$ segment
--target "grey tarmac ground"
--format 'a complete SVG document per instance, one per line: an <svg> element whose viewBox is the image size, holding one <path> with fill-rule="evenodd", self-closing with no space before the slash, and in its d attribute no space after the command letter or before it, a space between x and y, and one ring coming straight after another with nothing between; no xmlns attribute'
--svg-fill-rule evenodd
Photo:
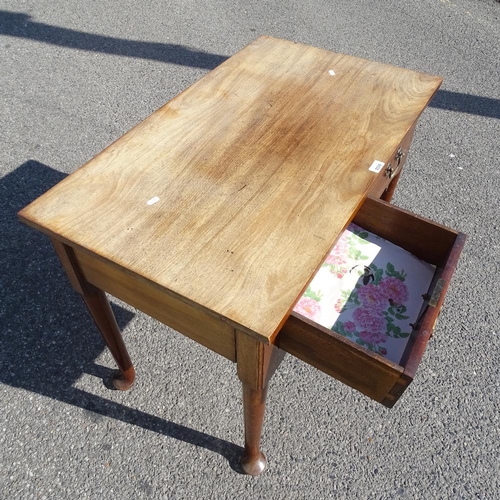
<svg viewBox="0 0 500 500"><path fill-rule="evenodd" d="M258 1L254 0L91 1L87 0L0 0L0 330L0 497L4 499L139 499L146 498L393 499L500 499L499 443L500 329L500 3L493 0ZM394 409L388 410L289 355L271 381L262 446L269 459L268 469L259 479L238 474L237 462L243 435L241 396L234 365L115 299L111 301L137 370L137 383L129 393L112 392L102 382L115 366L85 309L65 278L47 238L17 222L15 213L200 77L262 33L443 76L444 85L421 118L407 166L393 203L469 234L468 239L435 332L415 380Z"/></svg>

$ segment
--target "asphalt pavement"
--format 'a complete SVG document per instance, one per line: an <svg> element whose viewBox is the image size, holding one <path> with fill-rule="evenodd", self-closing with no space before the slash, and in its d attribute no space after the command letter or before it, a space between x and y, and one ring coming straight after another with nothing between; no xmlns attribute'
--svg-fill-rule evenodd
<svg viewBox="0 0 500 500"><path fill-rule="evenodd" d="M340 1L174 0L170 1L0 0L0 499L228 498L323 499L439 499L500 498L499 446L500 442L500 200L500 3L493 0L360 0ZM469 235L435 331L414 382L392 410L387 409L289 355L271 381L262 443L269 469L258 479L240 474L237 466L243 438L241 391L234 365L114 298L111 302L137 370L137 382L130 392L111 391L103 382L115 366L78 296L71 290L47 238L17 221L16 212L66 176L166 102L262 33L442 76L444 84L420 120L407 166L392 202Z"/></svg>

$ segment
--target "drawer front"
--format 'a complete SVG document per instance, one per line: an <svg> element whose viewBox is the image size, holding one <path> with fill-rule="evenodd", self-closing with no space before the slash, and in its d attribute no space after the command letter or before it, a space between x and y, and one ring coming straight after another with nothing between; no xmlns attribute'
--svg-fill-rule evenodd
<svg viewBox="0 0 500 500"><path fill-rule="evenodd" d="M296 313L292 313L278 335L276 343L280 348L379 402L383 402L402 376L403 368L372 353L349 340L319 325Z"/></svg>
<svg viewBox="0 0 500 500"><path fill-rule="evenodd" d="M148 282L126 272L121 268L105 262L75 248L74 252L80 268L88 282L118 298L210 349L232 361L236 361L234 328L228 324L202 310L184 302L178 298L167 294Z"/></svg>
<svg viewBox="0 0 500 500"><path fill-rule="evenodd" d="M415 129L416 122L410 129L404 138L390 157L372 185L369 191L369 195L378 198L382 197L385 201L390 201L398 180L406 161L409 152Z"/></svg>
<svg viewBox="0 0 500 500"><path fill-rule="evenodd" d="M427 295L422 298L422 308L399 363L395 363L316 323L294 312L287 320L277 337L276 344L283 350L297 357L388 407L392 407L413 379L424 352L443 302L466 237L462 234L377 199L368 198L355 217L353 222L366 230L374 233L404 249L421 259L436 267L434 277Z"/></svg>

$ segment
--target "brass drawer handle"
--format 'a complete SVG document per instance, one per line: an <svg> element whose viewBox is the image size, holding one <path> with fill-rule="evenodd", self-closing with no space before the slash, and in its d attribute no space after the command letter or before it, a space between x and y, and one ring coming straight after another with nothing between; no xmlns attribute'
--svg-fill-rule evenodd
<svg viewBox="0 0 500 500"><path fill-rule="evenodd" d="M400 169L402 159L405 155L405 154L400 146L397 151L395 155L394 159L397 163L396 167L393 170L392 163L389 163L385 171L385 176L390 179L394 178L398 173Z"/></svg>
<svg viewBox="0 0 500 500"><path fill-rule="evenodd" d="M399 172L400 168L399 164L393 169L392 165L393 164L389 163L386 168L385 172L385 176L390 179L393 179L397 174Z"/></svg>
<svg viewBox="0 0 500 500"><path fill-rule="evenodd" d="M399 167L402 159L405 155L405 154L401 147L399 147L396 153L395 158L395 159L398 163L398 167Z"/></svg>

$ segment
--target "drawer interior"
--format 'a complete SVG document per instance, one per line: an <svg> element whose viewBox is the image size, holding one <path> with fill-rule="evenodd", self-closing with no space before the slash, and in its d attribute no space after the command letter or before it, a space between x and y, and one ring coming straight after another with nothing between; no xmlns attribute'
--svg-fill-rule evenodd
<svg viewBox="0 0 500 500"><path fill-rule="evenodd" d="M392 406L413 379L431 333L464 241L462 234L377 199L368 197L351 224L341 236L313 279L276 339L279 347L359 390L387 406Z"/></svg>

